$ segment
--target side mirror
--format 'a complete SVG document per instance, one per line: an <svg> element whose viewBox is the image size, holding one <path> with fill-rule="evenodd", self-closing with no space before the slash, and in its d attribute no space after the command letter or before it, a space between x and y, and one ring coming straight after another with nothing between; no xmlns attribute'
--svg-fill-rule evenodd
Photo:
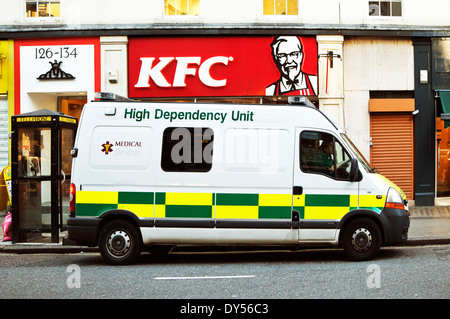
<svg viewBox="0 0 450 319"><path fill-rule="evenodd" d="M362 175L359 169L358 165L358 161L356 158L352 158L350 162L350 172L349 177L351 182L358 182L362 180Z"/></svg>

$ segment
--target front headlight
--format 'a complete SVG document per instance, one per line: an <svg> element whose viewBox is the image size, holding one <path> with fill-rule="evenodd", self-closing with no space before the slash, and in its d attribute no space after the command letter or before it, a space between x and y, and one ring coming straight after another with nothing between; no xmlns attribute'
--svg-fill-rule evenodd
<svg viewBox="0 0 450 319"><path fill-rule="evenodd" d="M388 191L386 199L385 208L391 208L400 209L404 210L405 208L402 196L401 195L396 189L391 187Z"/></svg>

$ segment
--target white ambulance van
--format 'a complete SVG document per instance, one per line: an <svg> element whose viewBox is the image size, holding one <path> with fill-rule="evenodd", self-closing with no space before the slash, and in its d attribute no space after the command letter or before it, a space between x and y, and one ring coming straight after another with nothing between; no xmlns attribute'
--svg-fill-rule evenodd
<svg viewBox="0 0 450 319"><path fill-rule="evenodd" d="M112 264L131 264L144 248L148 249L181 245L279 245L295 246L325 245L340 247L351 260L366 260L374 257L382 245L392 245L407 240L409 217L406 198L398 187L372 169L347 136L320 111L314 107L302 105L264 105L202 104L93 101L84 107L72 153L71 210L68 222L68 238L81 245L98 246L102 256Z"/></svg>

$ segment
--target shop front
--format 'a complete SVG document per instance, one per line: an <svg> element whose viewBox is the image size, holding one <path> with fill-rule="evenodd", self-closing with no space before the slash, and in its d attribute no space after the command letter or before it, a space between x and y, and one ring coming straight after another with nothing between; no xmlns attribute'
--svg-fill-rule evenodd
<svg viewBox="0 0 450 319"><path fill-rule="evenodd" d="M51 233L51 242L59 242L58 234L65 229L68 212L71 160L70 151L73 145L78 120L85 102L94 99L95 92L101 90L100 38L44 38L42 39L21 39L14 41L14 108L11 117L12 128L11 135L11 161L13 185L12 208L13 242L34 240L41 237L41 233Z"/></svg>
<svg viewBox="0 0 450 319"><path fill-rule="evenodd" d="M437 205L450 205L450 38L435 38L431 40L431 45L433 56L433 61L432 78L434 101L436 112L436 199L435 201Z"/></svg>
<svg viewBox="0 0 450 319"><path fill-rule="evenodd" d="M14 112L16 115L44 109L60 112L78 118L81 112L82 106L89 100L93 100L95 91L100 91L100 38L56 38L54 39L28 39L15 41L15 108Z"/></svg>
<svg viewBox="0 0 450 319"><path fill-rule="evenodd" d="M415 185L416 206L439 206L450 205L450 38L438 38L419 38L414 40L415 56L414 66L415 72L415 102L416 106L415 117L415 160L416 164Z"/></svg>

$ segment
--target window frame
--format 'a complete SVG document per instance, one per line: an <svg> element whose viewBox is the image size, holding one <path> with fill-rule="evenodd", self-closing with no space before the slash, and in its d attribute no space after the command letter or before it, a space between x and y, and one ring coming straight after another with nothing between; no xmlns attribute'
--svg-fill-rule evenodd
<svg viewBox="0 0 450 319"><path fill-rule="evenodd" d="M175 173L207 173L212 169L213 161L214 135L214 130L209 127L181 126L173 126L169 127L166 127L162 133L161 155L160 166L164 172ZM173 158L173 152L175 147L181 143L183 143L184 138L180 134L178 139L174 139L173 132L178 129L180 129L179 133L186 133L186 130L189 131L190 137L189 144L190 142L190 162L183 162L183 158L180 163L176 163ZM197 130L202 130L201 134L201 163L195 161L198 159L195 147L198 146L198 141L195 136L200 132ZM211 150L209 162L205 161L204 154L206 149L211 144ZM204 140L204 138L210 136L210 140Z"/></svg>
<svg viewBox="0 0 450 319"><path fill-rule="evenodd" d="M200 17L201 13L201 7L200 9L201 1L202 0L187 0L187 7L188 13L186 14L166 14L166 5L168 0L164 0L163 3L163 8L162 13L164 18L169 18L186 19L190 19ZM189 14L189 9L190 5L189 2L191 1L197 1L198 3L198 14ZM177 8L177 2L183 0L174 0L176 3L175 7L176 5ZM176 7L175 10L176 12Z"/></svg>
<svg viewBox="0 0 450 319"><path fill-rule="evenodd" d="M350 181L350 168L351 160L352 156L350 151L346 148L344 143L335 136L327 132L315 130L303 130L299 136L299 167L302 172L306 174L313 174L327 177L337 181ZM324 136L326 135L331 138L334 144L333 149L333 173L331 174L321 171L321 167L315 167L308 170L305 167L303 140L304 139L303 134L308 133L316 134L322 138L317 139L323 141L325 140ZM347 176L341 178L338 174L338 164L342 164L347 163L345 167ZM337 156L343 156L348 157L339 163ZM341 150L341 154L337 154L336 143L340 146ZM317 149L322 146L322 144L317 147ZM316 150L314 155L318 155ZM317 160L316 158L313 160Z"/></svg>
<svg viewBox="0 0 450 319"><path fill-rule="evenodd" d="M50 22L55 21L59 21L62 19L61 14L61 0L26 0L23 2L24 6L24 11L23 9L24 17L25 21L39 21L43 22L47 21ZM39 8L39 2L45 3L48 7L49 11L48 12L48 16L38 16ZM28 15L27 6L28 4L32 4L35 3L36 5L36 16L34 17L29 17ZM59 3L59 15L57 16L50 16L51 12L51 4L54 3Z"/></svg>
<svg viewBox="0 0 450 319"><path fill-rule="evenodd" d="M368 6L367 16L372 19L398 19L403 18L404 9L403 4L404 6L404 1L402 0L370 0L367 2ZM371 2L378 2L379 14L380 15L371 15L370 12L370 8ZM389 8L390 14L388 15L381 15L381 3L384 2L389 2ZM395 15L396 16L392 15L392 4L395 3L400 3L400 7L401 13L399 16Z"/></svg>
<svg viewBox="0 0 450 319"><path fill-rule="evenodd" d="M300 5L299 0L284 0L285 2L285 4L286 14L276 14L276 1L278 0L273 0L274 2L273 14L265 14L264 11L265 4L265 0L262 0L262 6L261 10L262 14L261 15L266 18L270 17L274 17L279 18L284 17L288 18L291 17L291 18L300 16L299 15L300 10ZM297 12L294 14L288 14L288 1L297 1Z"/></svg>

